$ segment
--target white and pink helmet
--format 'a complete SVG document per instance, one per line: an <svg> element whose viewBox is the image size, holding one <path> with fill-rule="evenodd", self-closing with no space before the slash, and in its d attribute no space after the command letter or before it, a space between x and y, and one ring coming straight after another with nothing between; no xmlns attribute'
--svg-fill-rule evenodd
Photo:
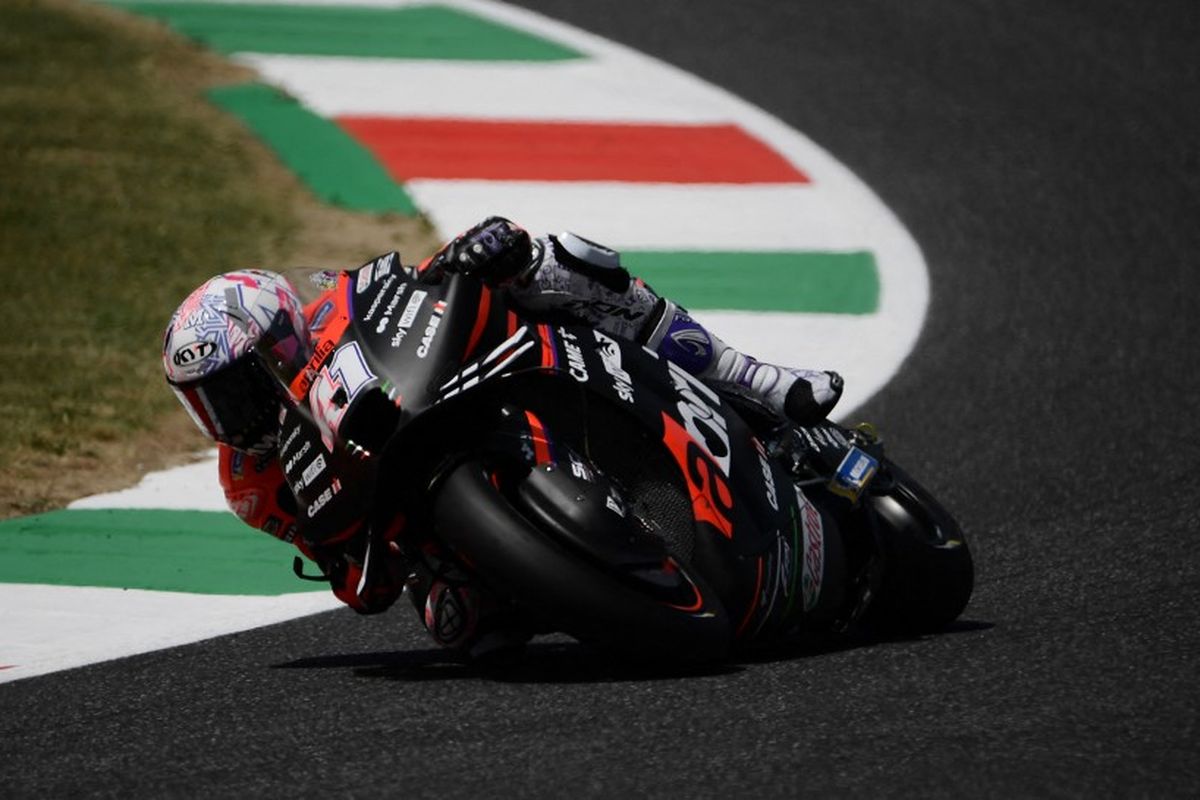
<svg viewBox="0 0 1200 800"><path fill-rule="evenodd" d="M163 347L163 366L167 381L198 427L212 439L249 453L268 453L276 444L280 401L286 391L275 374L297 373L309 360L312 348L300 299L291 283L280 274L261 270L243 270L217 275L193 291L174 313L166 330Z"/></svg>

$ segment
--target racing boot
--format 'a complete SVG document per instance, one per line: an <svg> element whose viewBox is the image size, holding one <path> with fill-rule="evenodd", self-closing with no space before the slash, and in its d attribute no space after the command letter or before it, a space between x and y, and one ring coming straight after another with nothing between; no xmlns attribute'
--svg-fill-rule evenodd
<svg viewBox="0 0 1200 800"><path fill-rule="evenodd" d="M673 302L664 300L661 318L647 338L646 345L668 359L705 381L736 384L749 392L773 412L800 425L814 424L826 418L838 401L843 391L843 380L837 372L782 367L760 361L732 347L714 335Z"/></svg>

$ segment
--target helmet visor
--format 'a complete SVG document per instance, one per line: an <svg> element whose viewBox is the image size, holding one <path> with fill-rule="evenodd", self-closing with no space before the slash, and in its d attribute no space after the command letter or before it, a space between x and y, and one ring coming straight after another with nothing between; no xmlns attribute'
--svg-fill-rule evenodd
<svg viewBox="0 0 1200 800"><path fill-rule="evenodd" d="M293 316L281 310L274 317L271 324L263 333L255 344L255 350L260 361L279 384L284 395L296 378L307 366L311 355L311 346L306 329L297 330L296 321Z"/></svg>
<svg viewBox="0 0 1200 800"><path fill-rule="evenodd" d="M280 392L275 381L255 358L241 358L227 367L195 381L180 385L172 384L172 388L197 425L214 440L244 450L261 450L273 442L279 408Z"/></svg>

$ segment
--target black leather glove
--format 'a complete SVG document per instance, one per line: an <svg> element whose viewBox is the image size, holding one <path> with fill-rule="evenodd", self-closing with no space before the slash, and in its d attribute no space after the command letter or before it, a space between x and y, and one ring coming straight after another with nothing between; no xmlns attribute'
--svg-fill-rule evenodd
<svg viewBox="0 0 1200 800"><path fill-rule="evenodd" d="M527 231L503 217L492 216L452 240L431 260L430 267L435 271L457 272L475 276L490 286L501 285L511 280L530 264L533 256L531 239Z"/></svg>

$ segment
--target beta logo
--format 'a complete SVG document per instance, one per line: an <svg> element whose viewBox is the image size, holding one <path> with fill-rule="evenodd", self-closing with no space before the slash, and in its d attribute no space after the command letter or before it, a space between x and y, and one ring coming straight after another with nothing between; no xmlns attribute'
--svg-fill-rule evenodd
<svg viewBox="0 0 1200 800"><path fill-rule="evenodd" d="M180 348L176 350L172 358L174 365L182 367L192 365L209 358L217 352L217 347L215 343L207 341L198 341Z"/></svg>

